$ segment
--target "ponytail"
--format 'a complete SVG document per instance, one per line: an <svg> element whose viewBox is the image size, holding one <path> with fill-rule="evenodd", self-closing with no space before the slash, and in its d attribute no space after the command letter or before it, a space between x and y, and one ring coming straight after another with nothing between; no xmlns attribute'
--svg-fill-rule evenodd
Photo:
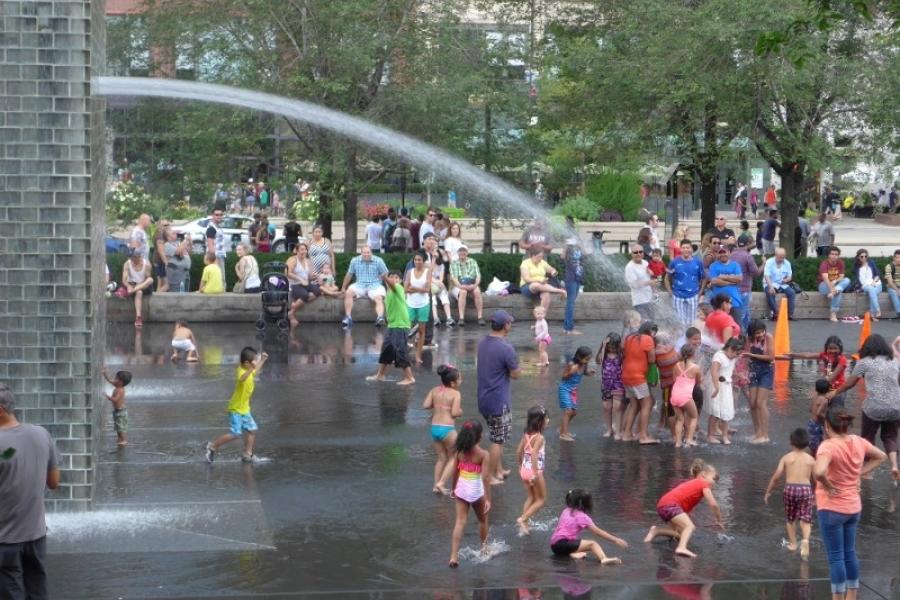
<svg viewBox="0 0 900 600"><path fill-rule="evenodd" d="M844 407L837 406L833 406L826 412L826 420L833 432L840 434L846 434L853 423L854 417L848 413Z"/></svg>

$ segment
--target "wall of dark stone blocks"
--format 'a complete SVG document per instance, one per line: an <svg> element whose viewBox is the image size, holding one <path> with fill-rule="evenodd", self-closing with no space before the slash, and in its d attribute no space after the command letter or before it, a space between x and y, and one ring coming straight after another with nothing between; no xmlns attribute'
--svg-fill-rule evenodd
<svg viewBox="0 0 900 600"><path fill-rule="evenodd" d="M56 441L63 471L61 488L48 496L49 509L70 510L89 508L92 499L97 446L93 440L98 429L102 396L99 376L105 335L103 190L105 185L103 100L91 97L92 77L98 76L104 62L105 22L104 0L0 0L0 380L7 382L16 393L21 421L47 426Z"/></svg>

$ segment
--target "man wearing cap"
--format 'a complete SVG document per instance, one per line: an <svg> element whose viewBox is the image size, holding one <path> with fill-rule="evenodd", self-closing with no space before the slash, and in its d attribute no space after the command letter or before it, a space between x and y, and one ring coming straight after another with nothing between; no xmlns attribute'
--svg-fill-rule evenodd
<svg viewBox="0 0 900 600"><path fill-rule="evenodd" d="M764 268L764 277L765 293L771 313L771 320L776 320L778 313L776 298L778 293L784 293L788 300L788 319L793 321L796 295L792 285L792 265L786 258L786 250L780 247L775 250L774 256L766 260Z"/></svg>
<svg viewBox="0 0 900 600"><path fill-rule="evenodd" d="M49 599L47 587L46 550L45 489L57 489L60 481L57 452L53 441L47 430L39 426L17 422L15 414L15 396L7 385L0 383L0 452L5 453L0 459L0 599Z"/></svg>
<svg viewBox="0 0 900 600"><path fill-rule="evenodd" d="M472 295L476 309L478 324L483 327L485 323L483 316L483 303L480 288L481 276L479 267L476 261L468 257L468 248L464 244L458 247L458 260L450 263L450 277L451 287L450 292L457 301L459 318L457 324L461 327L465 327L465 310L468 295Z"/></svg>
<svg viewBox="0 0 900 600"><path fill-rule="evenodd" d="M731 312L732 316L739 324L742 320L744 308L738 286L744 277L740 267L731 260L729 247L723 245L719 247L717 254L717 262L712 263L708 269L707 294L708 301L723 293L730 297L732 308Z"/></svg>
<svg viewBox="0 0 900 600"><path fill-rule="evenodd" d="M741 324L744 331L746 331L750 321L750 308L751 304L753 280L762 274L760 268L750 254L749 250L751 243L751 239L749 235L741 235L738 239L737 247L731 254L731 261L735 263L741 268L742 278L738 287L743 308Z"/></svg>
<svg viewBox="0 0 900 600"><path fill-rule="evenodd" d="M491 317L491 331L479 344L477 352L477 398L479 411L487 423L491 445L489 450L491 470L490 484L502 483L509 471L503 469L502 460L503 444L509 440L511 427L511 380L519 378L521 373L516 352L506 339L514 319L509 313L503 310L496 310Z"/></svg>

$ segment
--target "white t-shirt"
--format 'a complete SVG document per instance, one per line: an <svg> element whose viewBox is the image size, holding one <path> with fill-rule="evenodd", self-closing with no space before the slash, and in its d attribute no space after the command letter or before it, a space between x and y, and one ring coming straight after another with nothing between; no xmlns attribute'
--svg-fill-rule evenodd
<svg viewBox="0 0 900 600"><path fill-rule="evenodd" d="M381 241L383 229L380 223L370 222L366 227L367 245L374 251L381 250Z"/></svg>
<svg viewBox="0 0 900 600"><path fill-rule="evenodd" d="M652 302L653 296L653 290L650 284L651 280L648 268L648 263L642 260L640 264L629 261L624 270L625 279L631 290L632 305L635 306Z"/></svg>
<svg viewBox="0 0 900 600"><path fill-rule="evenodd" d="M450 262L454 262L459 260L458 251L461 246L464 245L463 241L461 239L454 237L447 237L444 243L444 249L448 254Z"/></svg>

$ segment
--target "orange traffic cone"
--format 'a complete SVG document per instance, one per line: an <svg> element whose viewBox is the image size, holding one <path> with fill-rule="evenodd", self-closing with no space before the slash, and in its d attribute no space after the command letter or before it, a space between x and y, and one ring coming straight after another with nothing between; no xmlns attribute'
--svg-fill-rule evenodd
<svg viewBox="0 0 900 600"><path fill-rule="evenodd" d="M790 353L790 338L787 299L782 297L780 304L778 316L774 334L774 352L776 356ZM774 396L776 401L781 402L787 402L790 398L790 392L788 383L790 367L790 361L778 360L775 363L775 383Z"/></svg>
<svg viewBox="0 0 900 600"><path fill-rule="evenodd" d="M865 312L860 334L858 348L857 352L851 357L855 360L859 361L859 351L865 342L871 334L872 323L871 322L871 315L869 311Z"/></svg>

